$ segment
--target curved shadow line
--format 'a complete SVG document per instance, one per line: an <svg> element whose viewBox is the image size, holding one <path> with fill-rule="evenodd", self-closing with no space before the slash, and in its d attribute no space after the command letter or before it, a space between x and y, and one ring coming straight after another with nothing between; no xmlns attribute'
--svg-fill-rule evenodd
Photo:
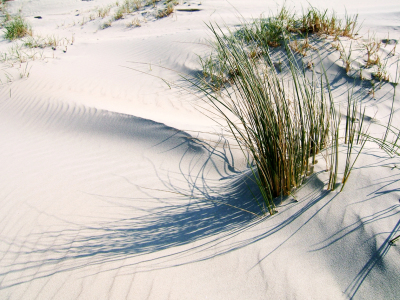
<svg viewBox="0 0 400 300"><path fill-rule="evenodd" d="M343 228L331 236L317 244L327 244L309 251L314 252L327 248L340 240L350 234L355 232L366 225L380 220L394 216L400 214L400 211L394 211L395 209L400 207L400 205L393 205L393 206L368 216L359 219L358 222L355 222Z"/></svg>
<svg viewBox="0 0 400 300"><path fill-rule="evenodd" d="M379 248L372 256L370 259L360 271L346 289L345 294L351 299L353 299L370 272L378 263L382 262L383 259L388 252L391 246L390 241L395 235L400 228L400 219L390 234L385 240Z"/></svg>

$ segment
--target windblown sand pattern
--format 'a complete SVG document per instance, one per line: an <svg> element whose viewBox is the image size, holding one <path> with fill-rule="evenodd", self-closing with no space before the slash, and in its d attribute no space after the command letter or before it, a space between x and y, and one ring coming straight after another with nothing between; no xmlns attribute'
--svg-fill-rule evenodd
<svg viewBox="0 0 400 300"><path fill-rule="evenodd" d="M30 22L34 35L52 35L69 40L69 44L33 50L42 53L41 59L0 62L0 143L1 147L0 198L0 299L388 299L399 299L400 247L388 242L400 233L400 163L398 157L390 157L377 146L369 145L361 155L343 192L327 192L326 164L321 156L306 185L296 192L296 199L289 197L278 206L278 215L256 217L261 211L251 198L257 192L242 154L227 136L221 136L221 127L204 114L205 104L179 74L195 75L201 73L197 55L207 55L211 51L206 42L211 36L204 23L213 22L232 26L240 24L239 12L246 21L277 9L274 1L209 0L180 2L171 16L159 19L153 16L164 5L162 1L125 16L105 29L100 29L118 8L115 1L40 0L36 1L14 0L6 4L11 15L19 11ZM399 40L400 8L396 0L380 2L369 0L350 2L338 1L309 1L320 8L335 9L339 15L359 13L359 20L365 20L360 35L375 32L375 38ZM317 45L338 103L347 103L347 92L357 77L346 73L337 53L331 49L331 41L319 41ZM393 85L387 82L371 96L369 79L354 90L365 106L368 120L385 123L392 109ZM98 8L112 5L110 16L89 20ZM398 113L400 91L396 91L393 126L400 128ZM0 37L0 54L5 54L14 43ZM308 1L285 3L299 11ZM393 59L387 67L393 77L397 70ZM380 51L387 55L395 47L393 43ZM140 27L127 26L136 18L140 21ZM385 132L371 124L371 130L381 135ZM320 70L320 59L314 58L315 70ZM361 55L354 62L354 68L364 60ZM350 40L342 42L344 47L350 47Z"/></svg>

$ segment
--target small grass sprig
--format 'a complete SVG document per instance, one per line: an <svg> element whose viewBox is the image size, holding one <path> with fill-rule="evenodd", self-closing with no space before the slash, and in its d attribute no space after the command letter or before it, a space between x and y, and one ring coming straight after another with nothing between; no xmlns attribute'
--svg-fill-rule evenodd
<svg viewBox="0 0 400 300"><path fill-rule="evenodd" d="M379 51L381 46L381 42L376 41L374 38L370 38L372 39L368 39L368 41L364 43L364 46L367 52L367 56L366 65L367 68L373 66L373 65L377 65L380 61L380 59L378 55L378 51Z"/></svg>
<svg viewBox="0 0 400 300"><path fill-rule="evenodd" d="M352 43L350 43L350 47L348 53L346 53L345 47L342 45L341 49L339 50L340 52L340 57L342 60L344 64L346 73L349 73L350 69L351 71L351 66L352 60L351 62L352 47Z"/></svg>
<svg viewBox="0 0 400 300"><path fill-rule="evenodd" d="M386 128L385 136L384 137L383 142L386 142L387 138L388 138L389 130L391 127L392 120L394 112L394 103L396 94L396 90L400 80L400 76L399 61L397 63L396 77L393 83L392 82L393 90L393 95L391 109L388 122ZM397 138L395 143L396 144L398 139Z"/></svg>
<svg viewBox="0 0 400 300"><path fill-rule="evenodd" d="M341 191L342 191L349 177L354 165L362 151L367 141L365 138L360 140L360 136L367 134L363 130L363 122L365 115L365 108L362 113L358 112L357 105L357 101L354 100L353 91L348 91L348 99L346 120L345 135L345 144L347 144L346 159L342 183ZM354 149L354 145L361 141L361 146L356 157L352 163L351 158Z"/></svg>
<svg viewBox="0 0 400 300"><path fill-rule="evenodd" d="M110 6L106 6L97 8L97 13L99 18L104 18L109 15L110 11L112 7L112 6L108 5Z"/></svg>
<svg viewBox="0 0 400 300"><path fill-rule="evenodd" d="M133 18L135 19L131 20L132 21L128 23L127 22L126 27L130 28L133 27L141 27L141 23L139 19L137 18Z"/></svg>

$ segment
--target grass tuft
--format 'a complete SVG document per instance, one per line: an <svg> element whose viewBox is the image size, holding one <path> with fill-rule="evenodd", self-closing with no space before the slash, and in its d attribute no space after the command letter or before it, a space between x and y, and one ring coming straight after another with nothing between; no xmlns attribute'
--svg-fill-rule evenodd
<svg viewBox="0 0 400 300"><path fill-rule="evenodd" d="M110 20L105 22L100 26L101 29L105 29L111 27L112 25L112 21Z"/></svg>
<svg viewBox="0 0 400 300"><path fill-rule="evenodd" d="M127 12L127 11L126 7L120 7L115 13L113 17L114 20L116 21L122 19Z"/></svg>
<svg viewBox="0 0 400 300"><path fill-rule="evenodd" d="M163 9L158 11L156 18L158 19L166 17L170 15L174 12L174 5L172 3L168 3L166 7Z"/></svg>
<svg viewBox="0 0 400 300"><path fill-rule="evenodd" d="M5 38L9 40L14 40L20 38L21 38L27 35L31 35L32 33L31 29L27 22L19 15L17 15L4 25L5 31Z"/></svg>
<svg viewBox="0 0 400 300"><path fill-rule="evenodd" d="M299 66L296 53L305 56L308 49L313 48L309 41L309 34L328 35L339 36L354 37L357 32L357 17L346 17L345 21L338 20L334 14L328 15L327 11L319 11L311 7L298 17L283 7L276 16L258 19L234 32L213 25L209 26L215 39L211 45L213 49L211 55L200 58L204 77L197 81L191 81L207 98L214 111L213 120L217 115L226 124L224 127L236 141L243 153L252 172L254 180L261 192L261 198L255 199L264 213L274 214L276 210L274 198L291 195L312 172L318 153L326 152L327 171L329 172L328 190L333 190L339 185L338 178L339 170L344 166L342 182L342 190L367 140L372 140L363 128L364 110L353 97L353 93L349 93L346 118L345 129L341 126L342 115L335 105L327 75L321 63L322 75L305 76L305 68L313 69L313 62ZM351 45L348 53L343 49L341 57L348 73L351 67ZM346 160L339 164L339 145L344 141L346 145ZM271 52L279 54L279 63L272 61ZM270 49L277 46L283 46L275 50ZM336 46L341 49L338 41Z"/></svg>
<svg viewBox="0 0 400 300"><path fill-rule="evenodd" d="M283 6L275 16L271 16L267 18L260 18L253 22L253 24L247 25L242 30L237 32L238 37L242 38L248 42L256 40L263 45L267 45L271 47L277 47L282 45L284 39L292 39L297 36L307 36L310 34L342 36L354 38L359 29L357 19L357 15L353 17L346 16L345 21L339 20L334 13L328 14L327 10L321 11L311 6L307 9L302 11L302 14L299 16L293 13L284 6Z"/></svg>
<svg viewBox="0 0 400 300"><path fill-rule="evenodd" d="M101 7L97 9L97 11L98 17L103 18L104 18L109 15L110 11L112 7L110 6L104 6L106 7Z"/></svg>
<svg viewBox="0 0 400 300"><path fill-rule="evenodd" d="M232 134L245 155L250 154L248 162L253 172L255 180L261 191L262 199L257 199L262 210L271 214L275 214L275 206L273 201L274 197L290 195L292 191L301 185L307 176L312 163L310 159L315 160L315 155L328 146L329 140L330 121L332 117L332 100L330 95L326 96L322 87L324 83L321 76L322 85L318 87L314 82L307 79L298 67L288 44L285 44L291 79L286 82L278 76L268 52L258 55L248 55L245 45L238 39L226 34L218 27L209 26L217 41L216 51L226 69L235 70L230 82L233 90L229 92L212 93L205 86L197 85L207 96L211 104L227 125L227 130Z"/></svg>
<svg viewBox="0 0 400 300"><path fill-rule="evenodd" d="M128 23L127 22L126 27L130 28L135 27L141 27L141 23L139 19L137 18L132 19L134 20L130 20L132 21Z"/></svg>

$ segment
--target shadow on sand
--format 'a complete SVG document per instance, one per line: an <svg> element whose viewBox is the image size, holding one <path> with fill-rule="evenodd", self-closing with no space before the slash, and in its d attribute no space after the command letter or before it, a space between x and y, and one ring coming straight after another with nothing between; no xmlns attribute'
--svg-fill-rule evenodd
<svg viewBox="0 0 400 300"><path fill-rule="evenodd" d="M243 171L236 170L235 162L228 143L222 138L213 146L190 136L186 133L152 121L114 113L95 111L96 118L89 118L83 114L81 118L72 113L69 115L64 112L59 116L61 129L65 125L77 130L84 128L85 133L113 135L120 139L140 140L157 152L173 160L178 156L179 172L167 177L159 178L165 188L161 190L144 189L131 183L138 190L147 195L143 201L154 199L163 203L160 208L144 209L145 213L138 216L127 217L114 222L106 222L83 227L78 224L73 224L61 231L46 232L30 237L40 242L30 246L24 245L19 252L20 257L27 257L29 264L17 263L11 266L10 270L5 272L0 271L0 277L31 270L44 269L33 276L21 276L18 280L8 284L3 282L2 289L59 273L92 265L160 252L160 256L164 255L160 251L204 240L186 251L190 251L196 248L202 249L227 239L269 218L262 215L262 210L255 199L260 199L260 194L252 179L252 174L248 167ZM310 203L291 217L259 237L261 239L278 231L289 224L305 211L319 201L322 197L317 195ZM230 246L212 254L206 253L199 259L206 259L244 246L253 240ZM212 179L207 176L210 172L214 174ZM158 171L155 165L153 170ZM49 243L41 241L54 241Z"/></svg>
<svg viewBox="0 0 400 300"><path fill-rule="evenodd" d="M178 162L180 174L174 174L174 178L164 179L158 176L163 186L164 197L160 198L160 189L152 197L153 189L142 190L149 198L153 198L167 204L160 208L155 208L138 217L132 216L113 222L99 224L84 228L44 233L42 239L55 241L62 235L62 242L50 243L50 247L38 249L33 246L20 255L43 257L43 259L30 260L28 264L14 264L9 272L0 272L0 277L29 270L42 269L32 277L20 277L18 281L1 287L6 288L74 269L136 257L139 263L163 259L171 261L169 265L160 268L176 266L182 263L173 261L175 256L189 255L194 252L203 254L184 263L204 260L236 250L275 234L299 218L322 200L329 193L322 190L324 183L315 178L316 190L303 199L302 207L293 209L293 213L287 218L270 227L264 232L248 239L229 243L230 239L240 233L268 220L269 216L261 216L261 210L255 199L261 199L258 190L252 179L250 168L240 171L236 170L233 156L228 143L222 137L214 146L200 141L183 132L152 121L124 116L122 122L113 122L113 118L120 118L118 114L108 113L106 118L97 118L97 123L86 126L86 130L101 131L111 122L109 134L119 134L128 140L138 135L141 139L152 138L148 143L155 149L159 148L163 151L180 153ZM389 249L388 243L384 243L360 272L348 288L348 294L354 296L368 274ZM271 252L261 259L265 259L293 236L336 197L332 197L320 206L302 225ZM191 244L194 246L179 248L167 254L160 251ZM224 246L210 252L205 249L223 242ZM221 176L217 179L209 179L208 175L210 171ZM348 231L337 234L330 243L335 243L334 238L340 239ZM387 239L391 238L400 227L400 221ZM177 176L182 183L175 184ZM151 259L144 255L154 254ZM322 247L329 247L329 242ZM182 201L177 205L177 199ZM380 215L370 217L374 219Z"/></svg>

